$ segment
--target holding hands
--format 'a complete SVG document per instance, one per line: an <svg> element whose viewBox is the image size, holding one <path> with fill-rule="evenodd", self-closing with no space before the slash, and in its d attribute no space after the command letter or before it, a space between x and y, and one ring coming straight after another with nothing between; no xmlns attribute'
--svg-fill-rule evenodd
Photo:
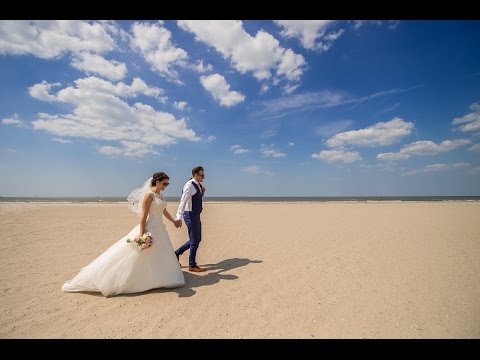
<svg viewBox="0 0 480 360"><path fill-rule="evenodd" d="M182 225L182 221L180 220L175 220L174 223L176 228L180 228Z"/></svg>

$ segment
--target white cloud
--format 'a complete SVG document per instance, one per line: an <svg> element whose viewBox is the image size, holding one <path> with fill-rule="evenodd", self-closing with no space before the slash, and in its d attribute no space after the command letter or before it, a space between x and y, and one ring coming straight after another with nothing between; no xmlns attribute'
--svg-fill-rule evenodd
<svg viewBox="0 0 480 360"><path fill-rule="evenodd" d="M434 155L440 153L451 151L461 146L467 145L471 143L471 140L459 139L454 140L447 140L443 141L439 144L426 140L414 142L406 145L397 153L383 153L377 155L377 159L382 160L404 160L408 159L412 155Z"/></svg>
<svg viewBox="0 0 480 360"><path fill-rule="evenodd" d="M287 94L291 94L301 85L299 84L288 84L283 87L283 93L289 95Z"/></svg>
<svg viewBox="0 0 480 360"><path fill-rule="evenodd" d="M138 156L157 153L152 147L174 144L180 139L195 141L199 140L192 129L189 129L185 119L178 119L170 113L158 111L151 106L138 102L131 106L120 97L132 98L142 93L157 97L161 90L150 87L140 79L134 79L131 86L123 83L112 84L105 80L92 77L75 80L75 86L70 86L60 90L55 94L48 93L48 101L54 100L70 105L74 108L71 114L52 115L43 113L38 113L38 119L32 122L34 129L41 130L60 137L67 136L109 141L119 141L124 147L106 146L98 148L102 153L111 155ZM44 87L49 83L42 83Z"/></svg>
<svg viewBox="0 0 480 360"><path fill-rule="evenodd" d="M34 85L28 88L30 96L39 100L50 102L58 101L56 97L52 95L50 95L50 91L51 91L53 87L57 87L62 85L59 83L49 83L45 81L42 81L42 82Z"/></svg>
<svg viewBox="0 0 480 360"><path fill-rule="evenodd" d="M420 169L413 170L405 172L403 175L413 175L421 173L435 172L446 171L455 169L466 168L470 166L472 166L468 163L459 162L455 163L448 164L444 163L441 163L428 165Z"/></svg>
<svg viewBox="0 0 480 360"><path fill-rule="evenodd" d="M410 158L410 155L399 152L400 153L384 153L378 154L376 158L380 160L394 161L401 160L405 160Z"/></svg>
<svg viewBox="0 0 480 360"><path fill-rule="evenodd" d="M221 106L229 107L237 105L245 100L245 96L239 92L235 91L230 91L230 85L226 81L224 77L218 74L211 74L213 75L203 76L200 78L202 86L213 96L213 98L219 102Z"/></svg>
<svg viewBox="0 0 480 360"><path fill-rule="evenodd" d="M229 149L229 151L233 152L234 154L238 155L246 153L251 152L251 150L242 148L242 146L240 145L231 145Z"/></svg>
<svg viewBox="0 0 480 360"><path fill-rule="evenodd" d="M364 25L368 23L369 24L373 24L379 26L386 24L387 27L391 30L395 29L398 26L399 22L398 20L387 20L383 21L379 20L355 20L353 24L353 28L356 30L360 28Z"/></svg>
<svg viewBox="0 0 480 360"><path fill-rule="evenodd" d="M122 147L104 146L98 148L99 152L106 155L111 156L123 156L127 157L138 158L143 157L150 154L155 155L160 154L152 148L152 145L150 145L138 142L121 141Z"/></svg>
<svg viewBox="0 0 480 360"><path fill-rule="evenodd" d="M2 119L2 124L5 125L14 125L21 128L26 128L27 126L17 113L15 113L10 117L9 117Z"/></svg>
<svg viewBox="0 0 480 360"><path fill-rule="evenodd" d="M77 89L82 89L83 92L110 94L116 96L130 98L134 98L141 94L157 98L164 92L163 89L148 86L141 78L133 78L131 86L121 82L114 83L92 76L90 77L77 79L75 82ZM76 92L75 88L71 87L59 91L57 95L51 95L50 93L53 87L57 87L61 85L60 83L50 84L43 80L42 83L36 84L29 88L29 92L31 96L40 100L51 102L57 101L62 102L74 102L75 92Z"/></svg>
<svg viewBox="0 0 480 360"><path fill-rule="evenodd" d="M261 168L260 167L256 165L251 165L253 166L246 167L242 169L242 171L248 173L257 174L261 172Z"/></svg>
<svg viewBox="0 0 480 360"><path fill-rule="evenodd" d="M480 144L476 144L468 148L469 151L480 152Z"/></svg>
<svg viewBox="0 0 480 360"><path fill-rule="evenodd" d="M216 137L212 135L208 136L205 140L207 142L212 142L216 140Z"/></svg>
<svg viewBox="0 0 480 360"><path fill-rule="evenodd" d="M273 145L268 146L262 145L261 150L261 152L262 156L267 157L284 157L287 155L275 149Z"/></svg>
<svg viewBox="0 0 480 360"><path fill-rule="evenodd" d="M162 26L161 22L156 24L146 23L136 23L132 25L133 36L131 42L133 48L139 49L146 60L159 74L169 80L180 83L178 72L173 68L176 66L186 67L188 55L184 49L176 47L171 40L171 32Z"/></svg>
<svg viewBox="0 0 480 360"><path fill-rule="evenodd" d="M196 71L200 73L210 72L213 71L213 66L210 64L204 65L203 60L197 60L197 62L193 65L191 65L191 68Z"/></svg>
<svg viewBox="0 0 480 360"><path fill-rule="evenodd" d="M367 146L380 146L389 145L398 142L404 137L409 135L414 127L413 123L404 121L403 119L397 117L387 122L380 122L364 129L348 131L335 135L327 140L327 145L331 147L346 146L346 145Z"/></svg>
<svg viewBox="0 0 480 360"><path fill-rule="evenodd" d="M0 54L12 54L16 55L31 54L40 58L45 59L55 58L63 55L66 53L78 54L85 51L96 53L105 53L115 49L116 45L112 38L101 24L97 22L93 22L74 20L41 20L37 21L21 20L2 20L0 23Z"/></svg>
<svg viewBox="0 0 480 360"><path fill-rule="evenodd" d="M57 58L71 54L71 66L88 74L97 74L112 80L120 80L124 78L127 72L126 64L113 60L108 60L102 55L119 48L111 35L123 39L128 38L128 34L115 23L111 21L50 20L29 21L25 20L9 20L0 22L0 54L6 54L21 55L30 54L43 59Z"/></svg>
<svg viewBox="0 0 480 360"><path fill-rule="evenodd" d="M187 108L188 103L184 101L178 101L180 102L175 101L173 105L176 109L183 111Z"/></svg>
<svg viewBox="0 0 480 360"><path fill-rule="evenodd" d="M351 163L362 159L359 153L355 151L348 151L342 149L338 150L323 150L316 154L312 154L312 158L322 160L328 163L336 162L337 161L341 161L345 163Z"/></svg>
<svg viewBox="0 0 480 360"><path fill-rule="evenodd" d="M127 68L125 64L114 60L108 60L103 57L99 55L86 52L84 52L76 56L72 61L72 66L77 69L85 71L87 74L90 73L98 74L111 80L120 80L124 78L127 72Z"/></svg>
<svg viewBox="0 0 480 360"><path fill-rule="evenodd" d="M289 146L293 146L296 144L292 142L289 142L288 144Z"/></svg>
<svg viewBox="0 0 480 360"><path fill-rule="evenodd" d="M67 140L59 138L52 138L52 140L63 144L72 143L72 141L71 140Z"/></svg>
<svg viewBox="0 0 480 360"><path fill-rule="evenodd" d="M195 34L196 40L203 42L217 50L225 59L229 59L233 68L243 74L249 72L259 81L270 79L272 76L272 72L277 76L283 78L288 81L299 81L303 73L303 69L305 65L305 60L302 55L294 53L293 50L281 47L279 41L270 34L261 29L254 37L247 33L243 27L242 21L232 20L215 20L205 21L183 20L178 22L178 26L184 30Z"/></svg>
<svg viewBox="0 0 480 360"><path fill-rule="evenodd" d="M333 43L344 31L343 29L336 31L327 32L329 28L335 24L335 20L278 20L274 22L283 28L281 32L281 36L298 38L302 44L304 48L311 50L323 51L327 51Z"/></svg>
<svg viewBox="0 0 480 360"><path fill-rule="evenodd" d="M459 139L454 140L448 140L442 141L439 145L431 141L420 141L414 142L403 147L400 152L404 154L413 155L434 155L439 153L451 151L461 146L467 145L471 143L471 140Z"/></svg>
<svg viewBox="0 0 480 360"><path fill-rule="evenodd" d="M462 132L466 132L479 131L480 129L480 101L474 103L470 105L471 112L459 118L455 118L452 122L453 125L461 125L455 129Z"/></svg>

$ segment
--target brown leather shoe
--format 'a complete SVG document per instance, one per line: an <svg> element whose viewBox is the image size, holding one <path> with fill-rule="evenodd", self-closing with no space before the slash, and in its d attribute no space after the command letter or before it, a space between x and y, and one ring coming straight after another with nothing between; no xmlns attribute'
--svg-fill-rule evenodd
<svg viewBox="0 0 480 360"><path fill-rule="evenodd" d="M193 267L189 267L189 271L194 272L202 272L206 271L206 269L198 267L199 266L195 266Z"/></svg>

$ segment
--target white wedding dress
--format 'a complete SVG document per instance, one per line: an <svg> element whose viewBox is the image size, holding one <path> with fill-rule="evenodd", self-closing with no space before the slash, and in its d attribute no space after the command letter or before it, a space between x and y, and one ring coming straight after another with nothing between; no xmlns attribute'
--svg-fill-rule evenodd
<svg viewBox="0 0 480 360"><path fill-rule="evenodd" d="M178 262L163 220L163 212L167 205L163 196L152 192L154 196L149 212L145 229L153 235L154 243L151 247L140 252L136 243L126 243L128 238L132 239L139 235L139 224L124 237L119 240L87 266L81 269L78 275L64 284L62 290L68 292L88 291L100 292L105 296L143 292L155 288L173 288L185 285L183 273Z"/></svg>

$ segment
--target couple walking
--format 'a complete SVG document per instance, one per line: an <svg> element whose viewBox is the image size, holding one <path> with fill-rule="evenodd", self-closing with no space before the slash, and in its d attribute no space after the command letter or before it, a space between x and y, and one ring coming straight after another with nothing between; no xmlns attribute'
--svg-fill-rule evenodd
<svg viewBox="0 0 480 360"><path fill-rule="evenodd" d="M100 292L105 296L141 292L156 288L173 288L183 286L185 281L179 262L179 256L189 249L189 271L196 272L202 272L206 270L199 267L196 262L196 254L201 238L201 225L202 199L205 189L201 183L205 176L203 167L199 166L192 169L192 177L184 186L177 213L175 219L166 209L167 203L162 193L169 184L169 176L162 172L157 172L144 183L143 187L133 190L127 199L131 202L131 209L140 216L140 223L127 234L80 271L75 277L64 284L62 290L68 292L90 291L95 292ZM173 223L178 228L182 226L182 216L188 228L189 240L174 252L163 220L163 216ZM133 239L148 232L152 235L154 242L152 246L140 252L137 246L127 242L127 239Z"/></svg>

